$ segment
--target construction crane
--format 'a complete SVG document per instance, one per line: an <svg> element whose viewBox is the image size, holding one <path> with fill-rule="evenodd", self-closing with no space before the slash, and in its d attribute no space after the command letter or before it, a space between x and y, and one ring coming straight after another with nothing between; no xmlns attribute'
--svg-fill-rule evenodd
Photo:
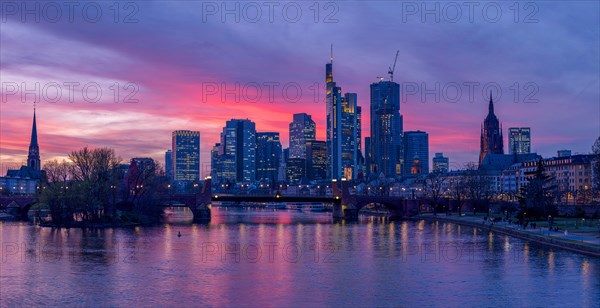
<svg viewBox="0 0 600 308"><path fill-rule="evenodd" d="M388 73L390 76L390 81L394 82L393 81L393 77L396 64L399 52L399 50L398 49L396 54L393 66L389 67Z"/></svg>

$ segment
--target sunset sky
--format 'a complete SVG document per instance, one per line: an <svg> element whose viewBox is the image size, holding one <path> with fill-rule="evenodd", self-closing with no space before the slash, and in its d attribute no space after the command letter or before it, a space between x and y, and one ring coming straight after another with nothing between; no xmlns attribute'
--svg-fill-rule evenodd
<svg viewBox="0 0 600 308"><path fill-rule="evenodd" d="M201 161L204 166L210 162L210 151L227 119L248 118L256 122L257 131L280 131L284 148L288 143L288 126L294 112L310 113L317 124L317 139L325 140L325 64L329 61L330 45L334 46L334 78L345 92L355 92L363 109L362 137L369 133L369 85L387 74L397 49L399 53L394 80L402 84L401 91L414 90L410 85L421 87L417 94L402 94L401 112L404 117L404 130L423 130L429 133L431 154L443 151L453 166L478 159L480 126L487 112L488 96L483 86L493 82L501 87L501 96L494 91L497 115L503 125L505 138L509 127L526 126L532 129L532 150L544 156L553 156L558 149L587 153L600 133L600 7L597 1L545 1L528 8L521 2L517 17L512 2L499 5L502 15L494 22L493 8L489 9L487 19L482 17L486 1L475 7L473 20L469 20L468 7L462 6L462 16L453 24L454 8L439 2L440 22L434 16L408 15L412 2L377 1L317 2L319 12L316 23L314 2L294 2L285 17L281 5L274 8L272 23L264 2L251 2L263 8L262 15L254 24L255 7L248 7L246 2L227 2L231 9L240 4L241 19L236 23L235 16L207 15L210 8L221 8L222 2L178 1L139 1L136 7L109 7L113 2L100 1L102 16L98 22L90 22L81 10L85 2L75 9L72 23L65 8L57 23L48 22L53 16L25 16L4 6L0 20L0 77L2 85L0 140L1 172L25 162L30 135L34 95L27 95L25 104L11 86L50 89L37 105L38 131L42 161L66 156L68 152L85 146L114 148L123 159L149 156L164 162L164 153L170 146L172 131L182 129L201 131ZM83 85L95 82L102 88L102 97L98 103L87 102L81 92ZM431 91L438 83L441 95L439 103L431 93L422 99L423 85ZM140 88L133 96L137 103L122 103L135 87L123 88L129 82ZM54 96L53 83L62 85L62 98L56 103L49 102ZM288 98L281 95L285 84L300 86L303 95L295 102L296 88L287 87ZM79 82L71 103L65 83ZM478 82L471 103L466 84ZM222 100L223 85L240 97L238 103L231 93ZM454 85L461 85L462 95L454 102ZM301 8L302 16L294 23L293 9ZM269 85L275 82L273 103L269 101ZM114 83L120 86L117 104L114 100ZM521 89L515 103L515 83ZM257 99L256 85L260 86L262 97ZM115 10L120 13L115 23ZM87 92L94 98L93 88Z"/></svg>

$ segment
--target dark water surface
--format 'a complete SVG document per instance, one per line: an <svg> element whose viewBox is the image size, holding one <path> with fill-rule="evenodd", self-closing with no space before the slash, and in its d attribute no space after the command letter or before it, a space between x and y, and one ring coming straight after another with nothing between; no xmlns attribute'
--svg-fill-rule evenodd
<svg viewBox="0 0 600 308"><path fill-rule="evenodd" d="M549 248L505 236L447 223L411 222L387 222L377 217L362 217L359 223L331 223L331 213L310 213L298 211L213 208L213 221L205 225L188 225L189 213L177 211L171 217L171 223L160 226L90 231L40 228L26 223L0 223L1 252L0 275L0 306L58 305L77 306L313 306L395 306L411 307L432 306L537 306L600 307L600 259Z"/></svg>

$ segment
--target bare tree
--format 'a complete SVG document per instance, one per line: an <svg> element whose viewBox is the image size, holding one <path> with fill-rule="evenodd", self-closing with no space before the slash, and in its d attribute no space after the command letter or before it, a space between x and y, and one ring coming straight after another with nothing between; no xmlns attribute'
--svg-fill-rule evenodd
<svg viewBox="0 0 600 308"><path fill-rule="evenodd" d="M152 163L143 165L143 166L132 165L129 170L123 191L123 201L130 202L138 210L145 206L153 202L157 192L158 194L164 188L161 181L165 175L164 170L158 161L153 161Z"/></svg>
<svg viewBox="0 0 600 308"><path fill-rule="evenodd" d="M458 209L459 216L462 216L462 208L465 202L468 197L467 184L467 177L463 174L458 174L458 175L451 177L449 185L449 195L451 199L455 201Z"/></svg>
<svg viewBox="0 0 600 308"><path fill-rule="evenodd" d="M74 182L72 186L73 190L80 198L77 206L82 219L91 221L96 220L103 215L109 215L113 214L110 198L112 191L111 185L115 182L117 166L120 162L113 149L107 148L90 149L86 147L80 150L71 152L68 157L73 162L72 175Z"/></svg>
<svg viewBox="0 0 600 308"><path fill-rule="evenodd" d="M465 184L467 195L473 206L475 215L478 207L484 206L489 213L489 202L493 195L493 190L491 177L483 170L478 169L474 163L468 163L465 172L466 179Z"/></svg>
<svg viewBox="0 0 600 308"><path fill-rule="evenodd" d="M445 180L441 173L434 172L429 174L425 176L423 184L423 189L425 193L428 204L429 203L433 206L434 210L434 215L436 215L439 206L443 205L441 201L443 200L443 187Z"/></svg>
<svg viewBox="0 0 600 308"><path fill-rule="evenodd" d="M40 187L40 198L42 202L48 205L52 219L55 223L62 224L68 223L72 221L75 210L73 202L74 196L73 194L69 194L68 187L72 171L72 165L64 160L62 161L54 160L44 163L45 178Z"/></svg>

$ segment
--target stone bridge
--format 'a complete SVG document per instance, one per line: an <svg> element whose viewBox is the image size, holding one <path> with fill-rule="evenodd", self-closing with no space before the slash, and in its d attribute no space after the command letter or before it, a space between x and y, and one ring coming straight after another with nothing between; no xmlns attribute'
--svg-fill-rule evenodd
<svg viewBox="0 0 600 308"><path fill-rule="evenodd" d="M203 190L202 204L210 203L210 201L256 202L312 202L329 203L333 205L333 218L338 219L356 220L361 209L370 204L380 204L388 208L390 219L405 219L418 214L419 208L419 200L411 200L398 197L386 196L352 195L349 191L349 182L344 180L340 181L332 180L332 189L333 195L329 196L307 196L271 195L209 195L211 190ZM210 186L210 178L208 182Z"/></svg>
<svg viewBox="0 0 600 308"><path fill-rule="evenodd" d="M163 207L176 207L182 205L189 208L193 212L194 222L203 222L210 221L211 215L210 207L212 195L211 189L212 189L211 179L207 177L204 181L201 192L194 194L176 194L170 195L167 202L163 202Z"/></svg>
<svg viewBox="0 0 600 308"><path fill-rule="evenodd" d="M23 195L25 196L15 195L9 196L0 196L0 209L6 209L7 212L21 219L26 220L28 212L33 204L38 203L38 198L35 196Z"/></svg>
<svg viewBox="0 0 600 308"><path fill-rule="evenodd" d="M360 195L350 194L349 189L349 183L343 179L340 186L337 181L332 182L333 193L336 198L340 198L342 201L339 205L334 204L333 213L333 218L357 219L359 211L369 204L382 204L389 212L389 219L404 219L409 218L418 214L420 205L419 200L411 199L405 199L400 197L388 196L382 196Z"/></svg>

